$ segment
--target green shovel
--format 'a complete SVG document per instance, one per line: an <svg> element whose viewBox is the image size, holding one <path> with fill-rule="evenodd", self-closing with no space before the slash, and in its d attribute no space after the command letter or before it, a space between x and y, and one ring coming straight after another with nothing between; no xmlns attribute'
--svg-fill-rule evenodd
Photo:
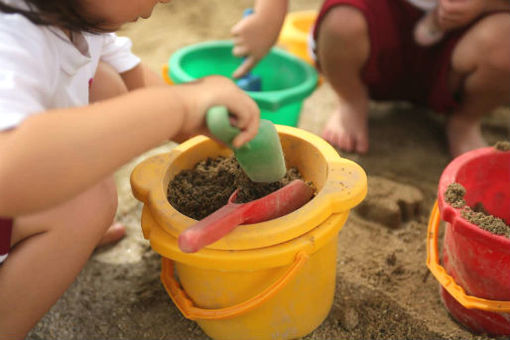
<svg viewBox="0 0 510 340"><path fill-rule="evenodd" d="M240 133L239 129L231 125L227 108L223 106L216 106L209 109L206 116L207 125L210 131L215 137L228 145L232 149L237 160L241 167L249 178L254 182L262 182L264 183L275 182L283 178L286 172L286 168L281 143L278 134L274 125L270 120L260 119L259 129L257 135L251 140L239 148L234 148L231 143L234 138Z"/></svg>

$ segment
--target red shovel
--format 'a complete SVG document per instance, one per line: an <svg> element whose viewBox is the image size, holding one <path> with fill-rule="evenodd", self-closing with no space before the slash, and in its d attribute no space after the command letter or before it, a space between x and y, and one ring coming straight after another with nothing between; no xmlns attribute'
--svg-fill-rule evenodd
<svg viewBox="0 0 510 340"><path fill-rule="evenodd" d="M261 222L279 217L287 214L301 207L313 197L313 189L302 180L294 180L278 190L271 193L259 199L240 204L235 202L239 189L235 191L230 197L227 204L213 213L186 229L179 235L178 242L180 248L183 252L190 253L195 252L208 245L218 240L230 232L237 226L244 223L248 224Z"/></svg>

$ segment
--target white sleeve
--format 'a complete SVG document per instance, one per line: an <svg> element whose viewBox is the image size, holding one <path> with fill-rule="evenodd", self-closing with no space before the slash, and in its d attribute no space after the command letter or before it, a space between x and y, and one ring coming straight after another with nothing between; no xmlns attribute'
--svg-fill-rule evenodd
<svg viewBox="0 0 510 340"><path fill-rule="evenodd" d="M42 37L40 32L29 28L22 30L15 26L10 26L7 18L3 17L0 27L0 131L15 127L25 118L32 113L44 111L52 80L47 70L51 68L44 64L45 56L48 52L41 44Z"/></svg>
<svg viewBox="0 0 510 340"><path fill-rule="evenodd" d="M140 63L140 58L135 55L131 52L132 43L130 39L126 37L119 37L114 33L104 34L104 39L103 48L101 56L101 60L111 65L117 72L122 73L131 69Z"/></svg>

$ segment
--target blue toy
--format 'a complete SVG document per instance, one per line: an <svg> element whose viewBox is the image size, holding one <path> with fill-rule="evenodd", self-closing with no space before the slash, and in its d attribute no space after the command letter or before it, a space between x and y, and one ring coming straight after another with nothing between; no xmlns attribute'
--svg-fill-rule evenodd
<svg viewBox="0 0 510 340"><path fill-rule="evenodd" d="M248 73L242 77L237 80L236 84L242 89L246 91L261 91L262 89L260 76L254 75L250 73Z"/></svg>

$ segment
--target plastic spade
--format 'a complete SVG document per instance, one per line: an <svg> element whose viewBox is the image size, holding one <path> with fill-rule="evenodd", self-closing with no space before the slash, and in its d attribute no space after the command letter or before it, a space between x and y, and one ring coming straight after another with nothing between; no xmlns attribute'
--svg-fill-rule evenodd
<svg viewBox="0 0 510 340"><path fill-rule="evenodd" d="M183 252L190 253L195 252L208 245L220 239L231 231L237 226L244 223L257 223L276 218L287 214L301 207L313 197L313 189L301 180L294 180L282 188L267 195L259 199L240 204L235 202L238 190L231 195L226 205L216 211L185 230L179 235L178 242L180 248Z"/></svg>
<svg viewBox="0 0 510 340"><path fill-rule="evenodd" d="M240 133L239 129L231 125L227 108L220 105L210 108L206 116L207 125L210 131L214 136L228 145L232 149L239 164L250 179L254 182L263 182L268 183L277 181L284 177L286 169L281 143L277 131L272 122L264 119L260 119L259 129L257 135L251 140L239 148L233 148L231 143L235 136Z"/></svg>

